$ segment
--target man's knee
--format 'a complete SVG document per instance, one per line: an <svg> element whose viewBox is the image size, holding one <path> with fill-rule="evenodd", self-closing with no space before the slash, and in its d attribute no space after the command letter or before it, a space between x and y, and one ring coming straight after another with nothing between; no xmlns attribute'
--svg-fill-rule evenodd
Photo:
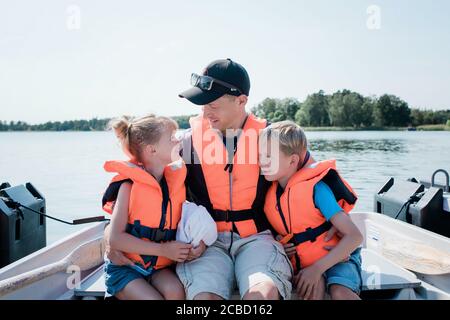
<svg viewBox="0 0 450 320"><path fill-rule="evenodd" d="M246 300L278 300L280 299L280 295L278 290L275 284L269 281L267 281L256 285L250 288L244 296L243 299Z"/></svg>
<svg viewBox="0 0 450 320"><path fill-rule="evenodd" d="M196 295L193 299L194 300L223 300L223 298L216 294L207 292L203 292Z"/></svg>

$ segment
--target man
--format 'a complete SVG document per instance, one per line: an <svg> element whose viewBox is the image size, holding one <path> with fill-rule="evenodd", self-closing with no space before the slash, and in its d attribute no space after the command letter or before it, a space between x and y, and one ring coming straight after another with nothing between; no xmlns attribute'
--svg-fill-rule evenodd
<svg viewBox="0 0 450 320"><path fill-rule="evenodd" d="M258 132L267 126L267 122L247 113L245 109L250 91L250 80L247 72L241 65L229 59L215 60L207 66L201 75L192 74L191 79L192 88L179 95L197 105L202 106L202 113L198 116L190 119L191 130L187 131L183 139L183 156L188 170L186 182L188 200L205 207L216 222L218 230L218 240L207 249L203 244L192 250L186 262L177 264L177 273L185 288L187 299L204 300L230 299L237 284L242 299L290 299L292 287L291 282L293 271L292 267L282 245L274 240L263 210L265 197L269 184L260 173L258 162ZM117 264L129 263L121 253L108 250L108 258Z"/></svg>
<svg viewBox="0 0 450 320"><path fill-rule="evenodd" d="M199 116L190 119L191 129L183 138L183 156L188 168L186 183L189 199L197 204L202 205L208 210L217 224L219 234L217 242L206 249L202 247L194 250L190 258L197 258L177 265L177 273L185 287L188 299L229 299L236 284L243 299L290 299L292 268L282 246L274 240L263 211L265 195L268 185L266 180L261 176L257 159L259 131L267 127L267 122L247 113L245 109L250 89L250 80L247 72L241 65L229 59L212 61L200 75L192 74L191 79L192 88L179 95L197 105L203 106Z"/></svg>

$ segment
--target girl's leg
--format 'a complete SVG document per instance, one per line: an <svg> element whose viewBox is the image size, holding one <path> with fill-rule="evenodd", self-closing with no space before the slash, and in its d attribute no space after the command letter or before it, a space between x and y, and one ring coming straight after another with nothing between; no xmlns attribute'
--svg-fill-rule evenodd
<svg viewBox="0 0 450 320"><path fill-rule="evenodd" d="M152 276L150 283L158 290L164 299L169 300L185 300L185 291L183 286L176 274L168 268L156 271Z"/></svg>
<svg viewBox="0 0 450 320"><path fill-rule="evenodd" d="M348 288L344 286L343 286L335 284L331 285L329 289L330 295L332 300L361 300L359 296L354 292Z"/></svg>
<svg viewBox="0 0 450 320"><path fill-rule="evenodd" d="M140 279L136 279L128 283L124 288L124 289L119 292L115 295L117 299L124 300L162 300L164 299L159 292L146 281L141 278Z"/></svg>

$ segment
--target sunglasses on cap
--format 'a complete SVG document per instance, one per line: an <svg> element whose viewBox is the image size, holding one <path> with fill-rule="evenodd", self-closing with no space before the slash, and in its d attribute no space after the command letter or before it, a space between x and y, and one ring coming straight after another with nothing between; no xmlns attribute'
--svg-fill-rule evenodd
<svg viewBox="0 0 450 320"><path fill-rule="evenodd" d="M236 87L232 85L209 76L194 74L196 73L192 73L191 76L191 85L199 88L206 91L210 91L211 90L214 83L226 88L229 89L231 95L236 95L236 93L241 96L242 92L242 91Z"/></svg>

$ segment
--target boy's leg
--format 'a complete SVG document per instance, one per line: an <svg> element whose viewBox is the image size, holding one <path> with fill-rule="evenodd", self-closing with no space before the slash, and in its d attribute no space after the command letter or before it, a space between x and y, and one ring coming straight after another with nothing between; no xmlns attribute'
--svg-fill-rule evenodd
<svg viewBox="0 0 450 320"><path fill-rule="evenodd" d="M354 292L350 289L344 286L336 284L332 284L329 288L330 295L332 300L360 300L360 297Z"/></svg>
<svg viewBox="0 0 450 320"><path fill-rule="evenodd" d="M186 291L186 299L191 300L195 299L200 300L225 299L230 299L233 290L235 286L234 271L234 264L228 252L230 237L230 233L219 233L218 240L212 246L208 247L200 257L192 261L177 264L176 271L178 276Z"/></svg>
<svg viewBox="0 0 450 320"><path fill-rule="evenodd" d="M362 284L361 271L361 260L360 249L356 249L351 255L349 261L342 262L335 265L325 272L326 283L331 299L336 300L360 300L359 295Z"/></svg>
<svg viewBox="0 0 450 320"><path fill-rule="evenodd" d="M152 274L150 282L152 286L158 290L165 300L185 300L185 293L184 288L182 284L176 274L169 268L163 268L165 269L155 271L154 275Z"/></svg>
<svg viewBox="0 0 450 320"><path fill-rule="evenodd" d="M284 299L290 299L292 287L291 281L293 272L292 267L282 245L273 239L269 230L246 238L240 239L233 244L232 255L235 255L235 273L241 297L244 299L279 299L280 295Z"/></svg>

